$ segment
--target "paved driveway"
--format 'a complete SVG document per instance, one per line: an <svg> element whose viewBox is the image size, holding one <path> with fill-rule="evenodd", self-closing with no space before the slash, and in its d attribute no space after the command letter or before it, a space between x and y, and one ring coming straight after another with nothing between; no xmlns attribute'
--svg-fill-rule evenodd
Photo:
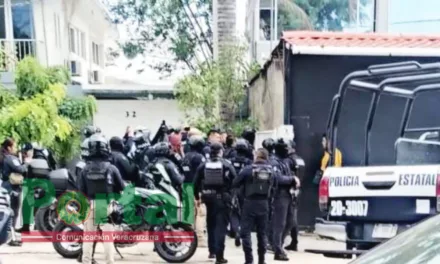
<svg viewBox="0 0 440 264"><path fill-rule="evenodd" d="M33 264L78 263L74 260L64 259L56 253L50 243L25 243L21 248L14 247L10 247L6 245L0 247L0 259L3 264ZM343 249L344 245L338 242L321 240L310 236L300 236L300 252L294 253L289 253L290 261L286 263L325 264L347 264L349 260L325 258L319 255L310 254L302 252L305 248L328 249ZM116 257L116 263L165 263L152 250L152 245L148 243L144 243L131 248L120 249L125 259L121 260L119 256ZM237 264L244 263L244 259L242 249L235 247L232 239L227 239L227 247L225 255L231 264ZM193 258L186 263L214 263L214 261L206 259L208 254L206 248L199 248ZM98 245L97 250L98 252L97 259L99 263L104 264L104 259L102 254L103 250L102 245ZM277 261L273 261L273 254L267 254L267 264L284 263ZM254 248L254 254L256 259L256 248ZM255 236L253 246L256 246Z"/></svg>

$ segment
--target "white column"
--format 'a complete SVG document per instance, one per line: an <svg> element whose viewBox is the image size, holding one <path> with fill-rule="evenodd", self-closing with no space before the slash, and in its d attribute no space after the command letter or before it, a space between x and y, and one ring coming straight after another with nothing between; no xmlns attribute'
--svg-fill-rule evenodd
<svg viewBox="0 0 440 264"><path fill-rule="evenodd" d="M5 24L6 38L7 40L12 41L13 39L13 33L12 14L12 9L11 0L5 0L4 4L5 16Z"/></svg>
<svg viewBox="0 0 440 264"><path fill-rule="evenodd" d="M219 40L218 35L218 0L213 0L213 12L212 10L213 18L212 30L213 32L213 41L214 59L217 60L218 58L218 48L219 50L218 43Z"/></svg>
<svg viewBox="0 0 440 264"><path fill-rule="evenodd" d="M388 25L389 21L388 20L389 0L376 0L375 9L376 7L375 27L375 31L378 32L383 33L387 33L388 31Z"/></svg>

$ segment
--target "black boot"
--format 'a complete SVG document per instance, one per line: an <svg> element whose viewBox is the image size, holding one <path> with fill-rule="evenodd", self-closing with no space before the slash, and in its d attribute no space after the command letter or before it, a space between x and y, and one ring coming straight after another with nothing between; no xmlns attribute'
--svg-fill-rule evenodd
<svg viewBox="0 0 440 264"><path fill-rule="evenodd" d="M259 256L258 260L258 264L266 264L265 261L265 257L263 256Z"/></svg>
<svg viewBox="0 0 440 264"><path fill-rule="evenodd" d="M215 259L216 258L215 254L210 253L208 258L211 259Z"/></svg>
<svg viewBox="0 0 440 264"><path fill-rule="evenodd" d="M285 250L294 251L298 251L297 244L291 244L287 246L286 245Z"/></svg>
<svg viewBox="0 0 440 264"><path fill-rule="evenodd" d="M219 253L216 257L216 261L215 264L225 264L229 262L224 258L223 254L219 255Z"/></svg>
<svg viewBox="0 0 440 264"><path fill-rule="evenodd" d="M239 237L236 237L235 240L235 245L236 247L240 247L241 245L241 241Z"/></svg>
<svg viewBox="0 0 440 264"><path fill-rule="evenodd" d="M289 261L289 258L283 253L281 254L277 254L274 256L274 260L283 261Z"/></svg>
<svg viewBox="0 0 440 264"><path fill-rule="evenodd" d="M30 225L28 224L24 224L21 228L16 230L18 233L26 232L30 232Z"/></svg>
<svg viewBox="0 0 440 264"><path fill-rule="evenodd" d="M22 242L21 241L17 241L18 240L14 241L11 241L7 244L10 246L16 247L20 247L22 246Z"/></svg>

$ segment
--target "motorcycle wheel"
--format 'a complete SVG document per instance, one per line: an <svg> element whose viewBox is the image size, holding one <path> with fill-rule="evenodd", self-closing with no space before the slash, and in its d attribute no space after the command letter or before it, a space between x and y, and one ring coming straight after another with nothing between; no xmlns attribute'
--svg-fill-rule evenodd
<svg viewBox="0 0 440 264"><path fill-rule="evenodd" d="M56 211L50 208L50 206L46 206L38 209L35 215L35 223L36 229L42 232L50 232L54 230L54 228L58 222L58 217Z"/></svg>
<svg viewBox="0 0 440 264"><path fill-rule="evenodd" d="M52 242L53 246L57 253L64 257L65 258L72 259L76 259L82 252L82 244L78 242L71 242L73 243L65 242ZM59 232L80 231L75 228L64 223L60 221L55 226L53 230L53 231L57 233Z"/></svg>
<svg viewBox="0 0 440 264"><path fill-rule="evenodd" d="M191 226L181 223L179 223L172 226L172 228L167 228L166 226L162 226L154 231L159 232L164 231L171 232L169 231L185 232L189 232L193 234L193 240L190 242L180 242L176 243L168 242L155 242L154 245L155 250L162 259L169 263L183 263L187 261L195 254L198 244L197 237L195 232Z"/></svg>

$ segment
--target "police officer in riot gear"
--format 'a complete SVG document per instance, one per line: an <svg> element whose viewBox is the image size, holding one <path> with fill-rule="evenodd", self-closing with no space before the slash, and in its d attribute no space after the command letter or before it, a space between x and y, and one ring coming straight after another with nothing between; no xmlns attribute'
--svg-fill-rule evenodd
<svg viewBox="0 0 440 264"><path fill-rule="evenodd" d="M135 185L139 187L140 181L139 171L134 163L126 157L123 153L124 149L123 139L118 137L112 137L110 140L111 155L110 159L111 163L117 167L120 173L123 180L131 183Z"/></svg>
<svg viewBox="0 0 440 264"><path fill-rule="evenodd" d="M224 158L226 159L230 159L236 156L236 151L234 146L235 140L233 136L232 135L228 135L226 136L225 147Z"/></svg>
<svg viewBox="0 0 440 264"><path fill-rule="evenodd" d="M230 160L236 171L238 174L241 170L241 169L248 165L252 164L252 160L248 158L250 155L249 151L250 153L248 142L244 139L238 139L235 146L236 154L237 155L231 158L230 159Z"/></svg>
<svg viewBox="0 0 440 264"><path fill-rule="evenodd" d="M269 139L265 139L262 143L263 148L267 150L269 154L269 158L272 159L274 155L274 151L275 141L271 138L267 138Z"/></svg>
<svg viewBox="0 0 440 264"><path fill-rule="evenodd" d="M268 245L267 249L271 251L273 251L272 239L273 235L273 227L272 223L273 209L273 200L272 202L273 197L269 197L269 201L268 202L269 206L268 221L267 229ZM262 144L263 148L267 150L269 154L269 155L268 159L271 164L275 163L274 156L274 150L275 142L272 138L268 138L264 140L263 140Z"/></svg>
<svg viewBox="0 0 440 264"><path fill-rule="evenodd" d="M236 172L239 173L246 166L252 164L253 161L247 157L250 157L250 151L248 141L242 138L237 140L235 147L236 155L230 159L231 162ZM242 205L243 205L243 189L236 189L234 194L238 200L238 204L235 204L235 206L239 206L240 208L233 208L233 211L231 215L231 219L230 224L232 237L236 236L235 237L235 242L236 246L240 246L241 243L238 235L239 229L239 215L237 211L239 212Z"/></svg>
<svg viewBox="0 0 440 264"><path fill-rule="evenodd" d="M210 157L207 162L199 166L194 181L194 187L196 203L199 208L200 204L200 195L207 208L208 245L210 253L210 258L213 258L215 253L216 264L223 264L228 262L224 257L225 241L232 197L231 190L232 186L232 182L236 176L235 168L227 161L222 158L223 150L221 143L212 143L210 146Z"/></svg>
<svg viewBox="0 0 440 264"><path fill-rule="evenodd" d="M183 169L179 168L179 164L176 163L172 150L170 143L166 142L160 142L153 146L155 158L152 163L157 165L157 163L162 164L167 172L174 187L180 188L183 182L184 182Z"/></svg>
<svg viewBox="0 0 440 264"><path fill-rule="evenodd" d="M301 175L300 170L305 165L303 159L297 155L296 150L296 145L294 141L290 139L289 143L289 147L288 156L285 160L285 162L289 167L295 176L297 187L294 193L294 212L293 223L294 223L293 227L290 231L291 241L289 245L285 247L286 250L297 251L298 245L298 223L297 219L298 203L298 199L300 184L300 179Z"/></svg>
<svg viewBox="0 0 440 264"><path fill-rule="evenodd" d="M257 150L255 161L253 165L245 166L233 183L234 188L244 186L244 194L245 196L242 210L241 223L241 236L243 243L243 249L245 256L245 264L253 264L253 260L251 240L251 230L255 224L258 242L258 264L265 264L265 258L267 239L266 235L267 221L267 216L269 212L269 206L267 202L272 189L275 175L273 168L269 162L269 153L264 149Z"/></svg>
<svg viewBox="0 0 440 264"><path fill-rule="evenodd" d="M83 160L87 160L89 155L89 138L93 135L99 132L96 132L101 130L93 126L88 126L84 129L83 134L85 138L81 144L81 157Z"/></svg>
<svg viewBox="0 0 440 264"><path fill-rule="evenodd" d="M294 194L296 183L294 175L284 161L288 155L288 147L287 142L281 138L276 141L274 148L275 152L275 157L271 164L277 169L276 182L276 187L274 195L273 205L272 228L273 235L272 242L275 253L275 260L287 261L289 260L283 249L283 243L288 231L290 231L294 225Z"/></svg>
<svg viewBox="0 0 440 264"><path fill-rule="evenodd" d="M256 130L251 128L246 128L242 133L242 139L243 137L246 141L247 139L249 150L249 157L252 161L254 159L253 156L254 146L256 134Z"/></svg>
<svg viewBox="0 0 440 264"><path fill-rule="evenodd" d="M2 187L7 190L10 195L11 207L14 213L14 217L12 223L12 228L16 229L15 228L17 221L18 221L20 205L21 201L22 185L14 180L12 179L22 178L27 172L27 166L22 164L17 156L17 146L15 141L11 138L7 138L1 145L0 162L0 173L2 177ZM22 245L21 241L17 240L13 240L8 244L11 246L20 246Z"/></svg>
<svg viewBox="0 0 440 264"><path fill-rule="evenodd" d="M206 161L203 153L203 149L205 144L203 137L199 136L193 136L188 139L188 145L190 149L185 155L182 162L182 166L184 171L185 178L184 183L193 183L196 173L197 169L202 163Z"/></svg>
<svg viewBox="0 0 440 264"><path fill-rule="evenodd" d="M108 217L107 208L95 210L95 206L100 199L108 200L99 204L106 204L115 199L114 194L119 193L125 188L125 184L117 168L109 162L110 152L109 144L103 136L96 134L89 138L89 162L84 168L78 180L78 189L90 199L90 214L84 224L84 232L97 232L98 228L104 231L110 232L113 231L113 226L107 223ZM87 264L92 264L92 260L93 242L83 242L82 254L82 263ZM113 243L106 241L104 244L106 264L114 264L114 247Z"/></svg>

